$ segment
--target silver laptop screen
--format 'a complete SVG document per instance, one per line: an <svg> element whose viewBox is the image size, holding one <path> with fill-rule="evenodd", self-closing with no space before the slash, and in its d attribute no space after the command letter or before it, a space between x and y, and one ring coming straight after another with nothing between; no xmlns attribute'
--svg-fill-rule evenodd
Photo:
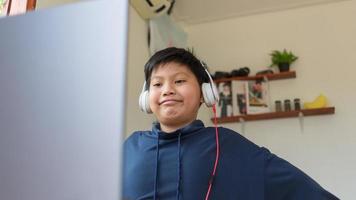
<svg viewBox="0 0 356 200"><path fill-rule="evenodd" d="M104 200L120 199L120 177L121 145L124 133L126 71L127 1L102 0L83 2L45 10L41 10L18 16L1 18L0 23L0 199L5 200L85 200Z"/></svg>

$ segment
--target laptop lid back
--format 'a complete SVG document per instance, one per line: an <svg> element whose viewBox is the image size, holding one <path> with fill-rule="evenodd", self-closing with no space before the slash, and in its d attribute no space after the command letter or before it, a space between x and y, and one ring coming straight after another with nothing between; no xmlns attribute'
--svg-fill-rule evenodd
<svg viewBox="0 0 356 200"><path fill-rule="evenodd" d="M101 0L99 1L89 1L41 10L23 15L0 18L0 199L7 200L109 200L120 199L121 163L121 148L124 132L126 73L127 13L128 1Z"/></svg>

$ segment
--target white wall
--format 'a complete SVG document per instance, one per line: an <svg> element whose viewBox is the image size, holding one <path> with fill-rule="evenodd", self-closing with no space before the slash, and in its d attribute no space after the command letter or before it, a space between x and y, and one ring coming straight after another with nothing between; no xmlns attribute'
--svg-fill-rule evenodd
<svg viewBox="0 0 356 200"><path fill-rule="evenodd" d="M313 100L318 94L323 93L329 98L330 104L336 107L336 115L309 117L304 118L304 132L302 133L297 118L259 121L246 123L245 136L256 143L269 149L302 169L316 180L324 187L342 199L353 199L356 182L356 138L354 125L356 121L355 88L356 38L356 0L348 1L251 16L187 26L185 28L189 35L190 42L198 56L206 60L212 70L223 70L227 71L244 66L249 66L254 73L270 64L269 53L273 50L286 48L293 51L300 58L291 68L297 71L297 78L271 82L271 88L272 102L277 99L292 99L298 97L305 101ZM202 109L199 115L210 126L211 111ZM241 126L236 123L222 125L240 132Z"/></svg>
<svg viewBox="0 0 356 200"><path fill-rule="evenodd" d="M128 83L127 96L127 111L126 136L130 135L133 131L142 130L150 130L153 120L153 116L141 112L138 106L138 100L140 92L141 92L144 80L144 65L147 61L149 57L149 52L147 40L147 33L148 29L147 22L140 17L134 9L130 5L129 14L129 31L128 35L129 39L128 44L128 69L127 71L128 75L127 79Z"/></svg>

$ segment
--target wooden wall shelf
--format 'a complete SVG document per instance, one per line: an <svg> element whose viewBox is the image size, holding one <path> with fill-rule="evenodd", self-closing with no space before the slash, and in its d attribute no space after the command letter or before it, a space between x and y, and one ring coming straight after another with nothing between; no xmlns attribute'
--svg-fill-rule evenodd
<svg viewBox="0 0 356 200"><path fill-rule="evenodd" d="M299 111L278 112L274 112L259 114L253 114L243 115L228 117L221 118L217 118L217 122L220 123L225 123L240 122L240 118L244 121L250 121L263 120L270 119L287 118L298 117L300 112L305 116L325 115L330 114L334 114L335 112L335 107L325 107L327 108L309 109L303 109ZM214 121L213 117L211 120Z"/></svg>
<svg viewBox="0 0 356 200"><path fill-rule="evenodd" d="M214 80L215 83L231 81L236 80L255 80L264 79L265 76L268 80L278 80L285 79L296 78L296 72L294 71L290 71L288 72L284 72L272 74L264 75L251 76L243 77L237 77L225 78Z"/></svg>

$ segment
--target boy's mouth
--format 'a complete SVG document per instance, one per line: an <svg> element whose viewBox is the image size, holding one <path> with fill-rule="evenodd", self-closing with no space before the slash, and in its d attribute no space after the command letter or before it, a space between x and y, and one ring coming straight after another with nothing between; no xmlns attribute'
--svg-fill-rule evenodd
<svg viewBox="0 0 356 200"><path fill-rule="evenodd" d="M158 104L161 105L170 105L175 104L183 101L175 99L174 99L166 99L162 101Z"/></svg>

